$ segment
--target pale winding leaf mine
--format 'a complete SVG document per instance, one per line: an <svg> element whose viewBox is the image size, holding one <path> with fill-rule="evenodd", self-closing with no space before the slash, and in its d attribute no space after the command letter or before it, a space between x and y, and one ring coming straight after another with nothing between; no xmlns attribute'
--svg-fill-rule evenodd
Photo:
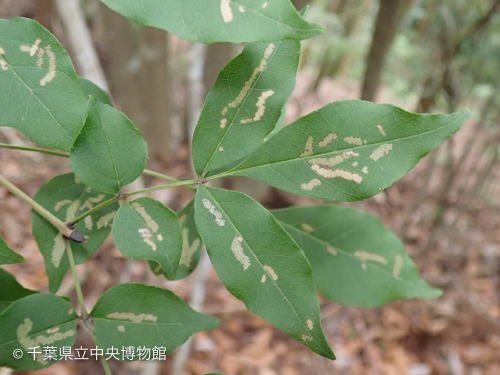
<svg viewBox="0 0 500 375"><path fill-rule="evenodd" d="M360 174L351 172L341 169L331 169L331 167L340 164L351 157L360 155L352 150L346 150L342 154L328 158L320 157L308 159L308 163L311 164L311 169L323 178L341 178L361 184L363 178ZM383 144L373 151L370 157L372 160L377 161L392 150L392 144ZM299 156L302 158L314 155L314 138L309 136L302 152ZM334 133L329 133L319 142L318 146L322 148L327 146L338 138L338 135ZM310 191L316 187L321 185L321 180L317 179L311 179L310 181L301 184L301 190ZM367 145L367 141L358 137L348 136L343 139L346 143L358 146ZM387 135L382 125L378 124L377 127L380 133L385 137ZM369 171L367 166L363 166L361 172L367 175ZM356 160L351 166L355 167L359 166Z"/></svg>
<svg viewBox="0 0 500 375"><path fill-rule="evenodd" d="M140 228L138 231L143 239L143 241L151 247L153 251L156 251L157 249L156 243L153 240L153 233L155 234L159 231L159 227L156 221L152 219L152 218L141 205L140 203L136 202L132 202L131 205L136 212L140 215L146 224L148 228ZM159 234L157 238L160 242L164 238Z"/></svg>
<svg viewBox="0 0 500 375"><path fill-rule="evenodd" d="M275 272L272 267L268 266L269 265L265 265L263 266L265 270L272 278L272 279L276 281L278 278L277 274Z"/></svg>
<svg viewBox="0 0 500 375"><path fill-rule="evenodd" d="M251 264L249 257L244 254L244 250L241 244L243 240L241 236L236 236L233 240L231 245L231 249L237 260L243 265L243 270L247 270Z"/></svg>
<svg viewBox="0 0 500 375"><path fill-rule="evenodd" d="M107 315L107 318L119 320L126 320L131 321L135 323L140 323L144 321L156 322L158 318L155 316L151 314L142 313L138 315L136 315L133 313L118 312L114 312Z"/></svg>
<svg viewBox="0 0 500 375"><path fill-rule="evenodd" d="M395 277L399 277L400 274L402 269L403 263L403 261L401 255L397 255L395 261L393 269L393 276Z"/></svg>
<svg viewBox="0 0 500 375"><path fill-rule="evenodd" d="M1 57L1 55L5 54L5 52L3 48L1 46L0 49L0 68L5 71L9 69L8 68L6 61Z"/></svg>
<svg viewBox="0 0 500 375"><path fill-rule="evenodd" d="M368 261L372 261L381 263L385 265L389 263L388 262L387 259L377 254L364 251L355 251L354 256L360 259L362 263L362 267L365 271L367 269L366 262Z"/></svg>
<svg viewBox="0 0 500 375"><path fill-rule="evenodd" d="M116 211L111 212L101 217L97 222L97 229L100 229L108 226L113 219L116 215Z"/></svg>
<svg viewBox="0 0 500 375"><path fill-rule="evenodd" d="M51 255L51 261L54 266L54 267L58 268L60 264L63 255L65 251L65 245L64 240L61 234L58 233L54 239L54 243Z"/></svg>
<svg viewBox="0 0 500 375"><path fill-rule="evenodd" d="M372 160L377 161L386 154L388 154L392 149L393 145L391 144L383 144L373 151L370 157Z"/></svg>
<svg viewBox="0 0 500 375"><path fill-rule="evenodd" d="M230 6L230 0L221 0L220 7L222 16L225 23L231 22L233 19L233 15L232 10Z"/></svg>
<svg viewBox="0 0 500 375"><path fill-rule="evenodd" d="M196 238L190 246L189 243L189 228L182 228L182 234L183 240L182 251L180 260L180 264L188 268L191 266L192 257L200 245L200 239Z"/></svg>
<svg viewBox="0 0 500 375"><path fill-rule="evenodd" d="M30 333L33 328L33 324L32 319L26 318L22 324L18 327L16 332L19 343L23 346L26 351L30 351L30 348L35 348L39 346L46 346L51 345L58 341L64 340L65 338L74 336L77 333L73 330L69 330L65 332L58 332L60 328L56 328L47 330L47 336L42 334L38 335L34 338L30 338ZM41 351L36 353L38 354L34 354L35 360L43 365L47 365L48 363L47 359L44 358Z"/></svg>
<svg viewBox="0 0 500 375"><path fill-rule="evenodd" d="M42 68L45 55L46 57L47 55L49 64L48 72L41 80L39 85L44 86L55 78L57 72L56 57L54 53L51 48L51 44L44 47L39 47L40 42L41 44L41 39L37 39L34 45L24 45L20 47L21 51L29 53L32 57L36 54L38 55L37 66L38 68Z"/></svg>
<svg viewBox="0 0 500 375"><path fill-rule="evenodd" d="M208 200L209 199L203 198L202 202L203 202L204 207L208 209L210 213L214 215L216 223L220 226L224 226L225 225L225 221L222 217L222 213L217 210L215 210L215 206Z"/></svg>
<svg viewBox="0 0 500 375"><path fill-rule="evenodd" d="M253 86L259 74L263 72L267 64L267 61L274 51L275 45L271 43L265 50L264 57L261 61L260 65L253 72L249 80L245 82L245 84L236 98L221 111L222 116L225 116L230 108L237 108L242 103L249 93ZM266 108L265 104L268 98L274 94L274 90L267 90L262 93L256 102L257 110L253 117L246 119L240 121L244 124L261 120L265 113ZM223 129L227 126L228 120L224 117L220 121L220 128ZM227 8L230 8L228 0L227 2ZM222 4L224 1L220 5L222 10Z"/></svg>

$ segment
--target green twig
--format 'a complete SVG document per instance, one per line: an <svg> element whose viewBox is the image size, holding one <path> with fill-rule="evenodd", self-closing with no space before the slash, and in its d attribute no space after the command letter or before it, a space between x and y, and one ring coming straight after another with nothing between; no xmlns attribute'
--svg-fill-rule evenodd
<svg viewBox="0 0 500 375"><path fill-rule="evenodd" d="M0 143L0 148L17 149L15 150L30 151L48 154L57 156L69 158L69 154L48 150L37 148L21 146ZM143 174L152 176L173 182L180 182L180 180L164 174L154 171L148 169L144 169ZM196 191L196 189L190 186L186 186L186 188Z"/></svg>
<svg viewBox="0 0 500 375"><path fill-rule="evenodd" d="M19 198L29 205L38 213L47 220L59 230L65 237L70 237L73 230L69 229L66 224L59 219L35 201L14 185L7 180L0 174L0 184L7 188L11 192Z"/></svg>
<svg viewBox="0 0 500 375"><path fill-rule="evenodd" d="M65 157L69 157L69 154L48 150L37 148L13 145L8 144L0 143L0 148L17 149L17 150L30 151L58 156Z"/></svg>
<svg viewBox="0 0 500 375"><path fill-rule="evenodd" d="M106 201L102 202L102 203L79 216L67 224L69 225L74 225L82 220L86 217L94 213L111 204L116 202L120 199L120 195L118 195Z"/></svg>
<svg viewBox="0 0 500 375"><path fill-rule="evenodd" d="M77 272L76 271L76 266L74 258L69 240L65 240L65 244L74 282L75 288L77 295L81 311L81 316L84 324L92 338L96 346L98 346L97 338L95 334L94 329L89 321L89 316L86 310L82 291ZM109 367L106 361L103 357L100 357L106 375L112 375Z"/></svg>
<svg viewBox="0 0 500 375"><path fill-rule="evenodd" d="M71 269L77 295L81 310L82 317L85 321L88 316L85 306L82 292L78 277L76 270L76 266L74 258L69 240L65 240L65 244L68 257Z"/></svg>
<svg viewBox="0 0 500 375"><path fill-rule="evenodd" d="M171 184L154 187L144 189L127 193L123 194L125 198L134 195L150 192L154 191L167 189L180 186L185 186L197 184L200 182L197 180L187 180L185 181L181 181L174 183Z"/></svg>
<svg viewBox="0 0 500 375"><path fill-rule="evenodd" d="M143 175L144 174L156 177L169 181L176 183L181 181L177 179L164 174L159 173L151 170L146 169L143 171ZM189 186L184 186L187 188L191 190L196 191L196 188Z"/></svg>

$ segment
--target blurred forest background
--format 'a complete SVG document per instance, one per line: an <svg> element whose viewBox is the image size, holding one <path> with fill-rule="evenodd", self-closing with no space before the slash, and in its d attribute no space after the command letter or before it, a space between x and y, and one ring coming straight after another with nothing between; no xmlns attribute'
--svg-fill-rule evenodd
<svg viewBox="0 0 500 375"><path fill-rule="evenodd" d="M425 158L408 175L372 199L349 205L376 215L402 239L425 280L445 291L438 300L414 300L392 303L382 308L366 309L339 306L320 297L325 334L338 359L332 362L320 357L258 317L246 311L244 305L228 293L204 260L207 276L198 271L185 280L170 282L153 276L144 262L125 259L108 239L90 260L78 267L89 309L106 289L120 282L137 281L169 288L189 302L194 290L205 296L201 311L223 319L219 328L195 335L187 361L179 350L160 363L110 363L114 374L146 375L223 373L241 375L500 375L500 171L499 164L500 114L500 0L295 0L297 9L312 4L305 18L327 27L323 35L302 42L302 55L296 89L287 106L287 124L331 101L356 98L394 104L413 112L452 112L469 106L473 116L454 137ZM205 96L223 66L241 51L243 45L220 43L207 46L189 43L161 30L136 26L94 0L0 0L0 19L20 16L33 18L52 31L70 53L78 73L110 91L116 107L125 112L142 131L149 145L149 167L181 179L191 178L189 141ZM30 208L0 187L0 231L8 244L28 260L23 264L6 266L26 288L48 291L43 259L31 234ZM3 175L32 196L50 177L71 171L67 159L0 148L0 169ZM270 208L316 203L246 179L223 180L222 186L246 192ZM59 363L36 374L102 374L101 364L89 361ZM151 193L153 197L177 211L192 198L191 191L179 188ZM0 127L0 143L31 144L17 132ZM71 278L66 278L59 294L75 298ZM83 329L75 347L92 348L92 342ZM148 175L136 183L151 186L161 183ZM206 291L195 286L206 278ZM0 369L0 375L11 374L9 369Z"/></svg>

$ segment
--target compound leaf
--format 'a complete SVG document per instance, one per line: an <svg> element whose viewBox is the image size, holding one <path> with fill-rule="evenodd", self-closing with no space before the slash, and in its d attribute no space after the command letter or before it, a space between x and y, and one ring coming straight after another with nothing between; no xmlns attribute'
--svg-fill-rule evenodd
<svg viewBox="0 0 500 375"><path fill-rule="evenodd" d="M84 88L85 92L88 96L93 96L99 101L110 106L113 106L112 102L108 94L102 89L94 83L91 81L80 77L80 80Z"/></svg>
<svg viewBox="0 0 500 375"><path fill-rule="evenodd" d="M70 165L78 177L88 186L100 192L114 194L119 193L122 187L134 181L144 170L147 157L147 146L144 141L141 133L125 115L112 107L102 103L91 97L89 105L88 116L84 126L76 139L70 154Z"/></svg>
<svg viewBox="0 0 500 375"><path fill-rule="evenodd" d="M68 54L53 35L34 20L22 18L16 18L9 20L0 20L0 88L0 125L15 128L32 141L46 147L69 151L84 122L87 101L87 97L72 64Z"/></svg>
<svg viewBox="0 0 500 375"><path fill-rule="evenodd" d="M42 186L35 195L34 199L45 208L61 220L67 223L106 200L113 198L113 195L96 192L83 184L73 173L57 176ZM49 289L53 294L57 291L64 276L70 268L69 260L66 253L63 239L59 231L51 224L33 210L31 214L33 225L33 235L44 258L46 271L49 278ZM113 203L94 213L78 223L74 226L85 236L87 242L83 243L70 242L76 264L80 264L87 260L104 241L111 231L111 223L118 208L118 203Z"/></svg>
<svg viewBox="0 0 500 375"><path fill-rule="evenodd" d="M207 43L222 42L252 42L288 39L306 39L320 34L325 30L320 25L309 23L302 19L289 0L258 1L252 0L194 0L172 1L143 0L139 2L135 0L100 0L105 4L128 19L141 25L150 26L164 29L177 35L181 38L193 42Z"/></svg>
<svg viewBox="0 0 500 375"><path fill-rule="evenodd" d="M251 154L245 161L232 170L231 174L250 177L295 194L318 199L348 201L362 200L373 196L399 179L415 166L418 161L457 131L470 115L470 111L466 110L447 115L414 114L388 104L378 104L357 100L351 100L331 103L285 127Z"/></svg>
<svg viewBox="0 0 500 375"><path fill-rule="evenodd" d="M268 134L273 130L281 115L283 108L294 89L300 50L300 42L295 40L285 40L271 43L252 43L247 45L241 54L231 61L221 72L214 86L207 97L193 137L193 160L197 174L202 176L207 172L230 164L246 156L264 143Z"/></svg>
<svg viewBox="0 0 500 375"><path fill-rule="evenodd" d="M24 288L21 284L19 284L13 275L6 271L0 268L0 314L9 306L15 301L22 298L27 296L38 292Z"/></svg>
<svg viewBox="0 0 500 375"><path fill-rule="evenodd" d="M0 236L0 265L3 264L10 264L21 263L25 261L25 258L20 255L11 249L6 243L3 239L1 235Z"/></svg>
<svg viewBox="0 0 500 375"><path fill-rule="evenodd" d="M426 282L419 277L418 271L410 257L406 254L405 247L395 234L385 228L376 217L352 208L334 205L322 205L318 206L296 207L272 211L272 213L295 240L305 253L312 267L314 280L318 289L325 297L339 304L366 307L377 307L396 300L414 298L433 298L441 296L441 291L430 287Z"/></svg>
<svg viewBox="0 0 500 375"><path fill-rule="evenodd" d="M112 347L118 348L131 346L136 347L156 348L164 347L164 355L172 352L175 348L182 344L194 333L213 329L220 323L219 319L196 312L171 291L138 283L127 283L115 286L105 292L98 301L90 314L95 323L95 328L98 344L106 350ZM123 361L140 360L141 358L124 357L118 358Z"/></svg>
<svg viewBox="0 0 500 375"><path fill-rule="evenodd" d="M319 305L313 282L311 267L304 254L295 242L270 213L256 201L242 193L200 186L195 197L195 219L199 234L206 245L208 253L219 278L233 295L244 302L249 310L257 314L317 353L331 359L335 358L326 341L321 327Z"/></svg>
<svg viewBox="0 0 500 375"><path fill-rule="evenodd" d="M54 294L38 293L20 299L12 303L0 316L0 366L6 366L21 371L32 371L48 367L55 363L56 359L47 359L42 347L55 347L55 357L59 359L59 348L64 347L72 347L76 339L76 322L79 318L70 303ZM29 354L35 351L40 354Z"/></svg>
<svg viewBox="0 0 500 375"><path fill-rule="evenodd" d="M176 214L160 202L151 198L140 198L131 202L124 201L117 213L113 225L113 238L116 246L127 258L152 260L160 264L166 275L170 279L175 279L177 269L181 255L183 242L180 222Z"/></svg>

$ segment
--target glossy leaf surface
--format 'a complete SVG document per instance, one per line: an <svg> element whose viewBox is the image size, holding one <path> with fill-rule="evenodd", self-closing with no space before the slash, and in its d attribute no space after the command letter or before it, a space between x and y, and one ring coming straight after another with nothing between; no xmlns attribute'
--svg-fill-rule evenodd
<svg viewBox="0 0 500 375"><path fill-rule="evenodd" d="M141 133L125 115L112 107L102 103L91 96L87 119L83 128L76 140L70 154L70 164L74 172L86 185L100 192L114 194L119 193L122 187L134 181L144 170L147 157L147 146L144 141Z"/></svg>
<svg viewBox="0 0 500 375"><path fill-rule="evenodd" d="M114 196L97 192L84 185L73 173L69 173L55 177L47 183L41 186L34 198L41 205L64 222L68 222ZM50 291L54 293L58 290L63 277L70 268L69 261L65 249L64 241L58 230L51 224L37 213L32 210L33 234L45 261L45 266L49 281ZM87 241L83 243L70 242L76 264L80 264L87 260L104 241L111 231L111 224L118 208L118 203L114 203L88 216L74 226L85 236Z"/></svg>
<svg viewBox="0 0 500 375"><path fill-rule="evenodd" d="M85 92L88 96L93 96L99 101L110 106L113 106L112 102L108 94L98 86L96 84L89 80L80 77L81 82L84 88Z"/></svg>
<svg viewBox="0 0 500 375"><path fill-rule="evenodd" d="M311 264L315 283L320 292L329 299L339 304L366 307L377 307L396 300L414 298L438 298L442 292L432 288L419 277L418 271L410 257L406 254L405 247L395 234L385 228L376 217L349 207L333 205L297 207L272 211L273 214L304 251Z"/></svg>
<svg viewBox="0 0 500 375"><path fill-rule="evenodd" d="M32 141L46 147L69 151L84 122L87 103L87 97L72 64L68 54L53 35L34 20L22 18L16 18L9 20L0 19L0 88L0 125L15 128Z"/></svg>
<svg viewBox="0 0 500 375"><path fill-rule="evenodd" d="M0 314L9 306L15 301L22 298L38 292L31 290L25 288L17 281L13 275L6 271L0 268Z"/></svg>
<svg viewBox="0 0 500 375"><path fill-rule="evenodd" d="M197 174L202 176L207 172L230 164L248 155L264 142L269 133L273 130L281 115L282 110L294 88L300 50L300 41L285 40L269 43L251 43L246 46L241 54L231 61L221 72L214 86L207 97L193 137L193 160Z"/></svg>
<svg viewBox="0 0 500 375"><path fill-rule="evenodd" d="M151 198L140 198L131 202L124 201L118 211L113 224L113 238L116 246L127 258L152 260L160 264L166 275L170 279L175 279L176 273L182 250L182 243L181 224L176 214L160 202Z"/></svg>
<svg viewBox="0 0 500 375"><path fill-rule="evenodd" d="M321 26L304 21L289 0L275 0L271 1L259 0L185 0L181 1L133 0L100 0L105 4L128 19L141 25L150 26L164 29L186 40L193 42L207 43L222 42L251 42L290 39L306 39L320 34L325 30Z"/></svg>
<svg viewBox="0 0 500 375"><path fill-rule="evenodd" d="M351 100L331 103L287 126L256 150L241 164L234 169L230 174L250 177L298 195L325 200L356 201L368 198L378 193L399 179L415 166L418 161L457 131L470 115L470 111L466 110L448 115L414 114L388 104L378 104L357 100Z"/></svg>
<svg viewBox="0 0 500 375"><path fill-rule="evenodd" d="M182 344L194 333L215 328L220 323L219 319L196 312L171 291L147 285L134 283L128 283L118 285L106 291L98 301L90 314L94 321L97 339L100 346L106 349L113 347L118 348L131 346L135 347L158 348L163 347L166 355ZM141 358L119 357L122 361L141 360Z"/></svg>
<svg viewBox="0 0 500 375"><path fill-rule="evenodd" d="M21 263L25 261L25 258L20 255L11 249L6 243L3 239L1 235L0 236L0 265L3 264L10 264Z"/></svg>
<svg viewBox="0 0 500 375"><path fill-rule="evenodd" d="M313 282L311 268L304 254L294 241L267 210L254 200L246 195L238 192L204 187L200 185L197 192L195 203L195 220L200 235L206 245L208 253L219 278L233 295L244 302L248 309L268 321L320 355L333 359L334 356L325 339L320 322L319 305Z"/></svg>
<svg viewBox="0 0 500 375"><path fill-rule="evenodd" d="M72 347L76 339L76 322L79 317L74 311L72 305L61 297L46 293L37 293L15 301L0 315L0 366L6 366L21 371L33 371L51 366L57 360L47 359L42 347L55 346L56 358L59 358L59 348L64 347ZM19 359L15 358L14 351L19 355L21 350L22 355ZM36 352L40 354L32 354L28 352Z"/></svg>
<svg viewBox="0 0 500 375"><path fill-rule="evenodd" d="M190 275L198 265L202 250L202 242L196 227L194 217L194 200L193 200L176 214L179 219L182 226L182 252L176 274L175 280L180 280ZM155 275L165 274L165 272L158 263L150 261L150 268Z"/></svg>

